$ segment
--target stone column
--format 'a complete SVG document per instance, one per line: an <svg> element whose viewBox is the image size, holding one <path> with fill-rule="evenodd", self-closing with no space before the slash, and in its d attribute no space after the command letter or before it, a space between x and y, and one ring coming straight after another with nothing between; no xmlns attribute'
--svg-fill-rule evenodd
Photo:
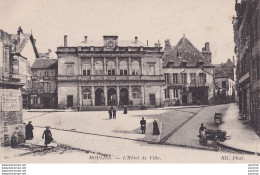
<svg viewBox="0 0 260 175"><path fill-rule="evenodd" d="M91 88L91 98L92 106L95 106L95 90L93 85Z"/></svg>
<svg viewBox="0 0 260 175"><path fill-rule="evenodd" d="M94 59L95 58L91 57L91 75L94 75Z"/></svg>
<svg viewBox="0 0 260 175"><path fill-rule="evenodd" d="M180 100L180 105L182 105L181 90L179 88L178 91L178 97Z"/></svg>
<svg viewBox="0 0 260 175"><path fill-rule="evenodd" d="M82 106L83 105L82 96L82 88L83 87L79 86L79 104L78 102L79 106Z"/></svg>
<svg viewBox="0 0 260 175"><path fill-rule="evenodd" d="M107 69L106 62L106 58L104 56L104 66L103 64L104 68L104 75L107 75Z"/></svg>
<svg viewBox="0 0 260 175"><path fill-rule="evenodd" d="M119 61L117 56L116 59L116 75L119 75L120 74L119 67Z"/></svg>
<svg viewBox="0 0 260 175"><path fill-rule="evenodd" d="M129 101L132 100L132 86L129 86Z"/></svg>
<svg viewBox="0 0 260 175"><path fill-rule="evenodd" d="M116 89L117 97L117 103L119 106L120 96L120 91L119 93L120 90L118 85L117 87L117 91Z"/></svg>
<svg viewBox="0 0 260 175"><path fill-rule="evenodd" d="M104 86L104 93L105 105L107 105L107 86Z"/></svg>
<svg viewBox="0 0 260 175"><path fill-rule="evenodd" d="M144 92L145 94L144 88L145 87L141 86L141 91L142 101L142 105L146 104L145 103L145 96Z"/></svg>
<svg viewBox="0 0 260 175"><path fill-rule="evenodd" d="M142 71L144 71L143 68L143 58L141 58L141 74L142 76L144 72Z"/></svg>
<svg viewBox="0 0 260 175"><path fill-rule="evenodd" d="M129 57L128 60L128 75L132 75L132 70L131 57Z"/></svg>

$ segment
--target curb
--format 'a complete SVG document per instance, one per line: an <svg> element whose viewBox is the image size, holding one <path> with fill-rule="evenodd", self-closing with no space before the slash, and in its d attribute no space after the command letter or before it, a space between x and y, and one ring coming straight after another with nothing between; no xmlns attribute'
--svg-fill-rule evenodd
<svg viewBox="0 0 260 175"><path fill-rule="evenodd" d="M221 143L217 142L218 145L223 147L226 148L236 151L243 152L247 154L251 154L255 155L260 156L260 153L259 152L255 152L246 150L233 147L229 146L226 145Z"/></svg>

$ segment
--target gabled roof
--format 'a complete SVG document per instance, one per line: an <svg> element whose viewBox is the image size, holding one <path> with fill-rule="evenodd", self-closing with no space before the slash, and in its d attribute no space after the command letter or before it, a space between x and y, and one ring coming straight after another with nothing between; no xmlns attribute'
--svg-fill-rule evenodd
<svg viewBox="0 0 260 175"><path fill-rule="evenodd" d="M56 59L40 58L37 58L34 62L32 66L32 69L43 69L52 68L50 69L54 68L52 69L58 68L58 60Z"/></svg>
<svg viewBox="0 0 260 175"><path fill-rule="evenodd" d="M213 66L199 50L184 36L180 40L174 48L164 52L164 65L162 66L166 67L169 61L174 62L173 67L180 67L181 64L184 60L187 61L187 67L190 67L197 66L197 65L199 61L203 61L204 62L204 66ZM181 57L177 56L177 52L181 53L182 56Z"/></svg>
<svg viewBox="0 0 260 175"><path fill-rule="evenodd" d="M215 78L229 78L227 74L225 72L221 67L222 66L218 65L215 67Z"/></svg>

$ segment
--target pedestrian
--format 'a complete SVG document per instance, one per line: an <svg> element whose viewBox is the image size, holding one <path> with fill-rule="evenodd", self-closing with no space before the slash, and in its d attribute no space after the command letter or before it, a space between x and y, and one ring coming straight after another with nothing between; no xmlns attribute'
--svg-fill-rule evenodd
<svg viewBox="0 0 260 175"><path fill-rule="evenodd" d="M159 135L160 133L157 121L154 119L153 124L153 135Z"/></svg>
<svg viewBox="0 0 260 175"><path fill-rule="evenodd" d="M113 107L113 119L116 119L116 109L117 108Z"/></svg>
<svg viewBox="0 0 260 175"><path fill-rule="evenodd" d="M109 115L109 119L112 119L113 106L112 105L108 111Z"/></svg>
<svg viewBox="0 0 260 175"><path fill-rule="evenodd" d="M206 137L206 133L205 133L207 128L203 126L205 125L202 123L201 122L201 127L199 129L199 133L200 137L205 138Z"/></svg>
<svg viewBox="0 0 260 175"><path fill-rule="evenodd" d="M124 106L124 113L122 114L127 114L127 106Z"/></svg>
<svg viewBox="0 0 260 175"><path fill-rule="evenodd" d="M142 119L140 122L142 134L145 134L146 126L146 119L145 121L143 116Z"/></svg>
<svg viewBox="0 0 260 175"><path fill-rule="evenodd" d="M46 125L46 130L43 132L42 139L46 138L45 139L45 144L47 148L47 145L51 143L53 141L52 134L49 128L51 127L47 126Z"/></svg>
<svg viewBox="0 0 260 175"><path fill-rule="evenodd" d="M131 108L133 104L133 101L131 99L130 102Z"/></svg>
<svg viewBox="0 0 260 175"><path fill-rule="evenodd" d="M32 124L31 123L33 122L29 121L27 125L25 126L26 140L32 140L34 138L33 134L33 130L34 128Z"/></svg>

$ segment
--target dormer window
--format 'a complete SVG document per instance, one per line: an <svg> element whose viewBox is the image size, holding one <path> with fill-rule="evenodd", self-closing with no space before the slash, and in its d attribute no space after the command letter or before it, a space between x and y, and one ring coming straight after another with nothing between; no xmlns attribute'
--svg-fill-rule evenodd
<svg viewBox="0 0 260 175"><path fill-rule="evenodd" d="M182 58L182 52L177 51L177 57Z"/></svg>
<svg viewBox="0 0 260 175"><path fill-rule="evenodd" d="M181 63L181 67L187 67L187 61L185 60L184 59Z"/></svg>
<svg viewBox="0 0 260 175"><path fill-rule="evenodd" d="M174 62L173 61L169 61L167 65L167 68L173 68L174 64Z"/></svg>
<svg viewBox="0 0 260 175"><path fill-rule="evenodd" d="M204 65L204 61L203 60L199 60L198 62L198 66L203 66Z"/></svg>

